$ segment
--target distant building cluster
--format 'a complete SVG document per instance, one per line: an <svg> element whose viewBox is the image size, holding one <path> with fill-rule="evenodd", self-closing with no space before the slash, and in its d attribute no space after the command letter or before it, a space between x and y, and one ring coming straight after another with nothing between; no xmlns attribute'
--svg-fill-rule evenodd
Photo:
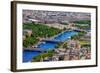
<svg viewBox="0 0 100 73"><path fill-rule="evenodd" d="M65 60L63 61L70 60L80 60L91 59L91 51L88 47L88 49L84 47L85 48L81 48L81 44L80 46L79 41L71 40L70 39L67 45L71 47L65 49L63 48L58 49L54 49L55 54L51 57L47 57L44 59L42 60L45 61L60 61Z"/></svg>
<svg viewBox="0 0 100 73"><path fill-rule="evenodd" d="M51 11L35 10L23 10L23 23L35 23L31 25L40 25L37 23L41 23L41 25L48 25L46 26L57 28L62 30L61 34L62 33L65 31L77 31L78 33L78 35L74 36L73 35L74 39L73 40L71 36L68 40L65 40L61 46L57 48L55 47L53 50L54 53L53 56L48 56L44 58L39 59L42 61L59 61L72 60L91 59L91 32L90 28L91 28L89 24L83 24L77 25L79 24L75 25L77 24L73 21L84 20L91 20L91 16L90 13L74 12L69 12L55 11ZM37 36L39 37L35 36L39 39L36 44L37 45L33 45L33 43L31 47L29 44L28 48L25 49L28 50L34 50L39 51L45 53L49 52L47 51L45 51L40 48L37 47L39 43L43 42L41 41L47 41L51 42L52 40L51 41L50 37L43 37ZM35 28L29 29L30 28L26 28L24 29L23 30L23 39L24 41L27 37L31 37L35 33L34 31L36 30L32 30ZM62 35L64 36L65 39L66 37L63 35L68 35L66 34ZM84 29L87 27L88 30ZM54 42L58 42L60 41L56 41ZM40 32L39 30L37 33ZM28 25L30 24L25 24ZM53 36L54 37L56 34ZM46 44L45 42L43 43ZM39 29L41 29L40 27ZM71 33L67 33L69 34ZM52 34L52 31L51 32ZM48 44L47 45L48 47Z"/></svg>
<svg viewBox="0 0 100 73"><path fill-rule="evenodd" d="M63 23L61 24L71 22L78 20L90 20L90 13L84 13L80 12L82 13L78 12L68 12L54 11L50 11L36 10L23 10L23 23L29 22L33 22L38 23L36 22L41 23L48 23L46 24L51 23Z"/></svg>

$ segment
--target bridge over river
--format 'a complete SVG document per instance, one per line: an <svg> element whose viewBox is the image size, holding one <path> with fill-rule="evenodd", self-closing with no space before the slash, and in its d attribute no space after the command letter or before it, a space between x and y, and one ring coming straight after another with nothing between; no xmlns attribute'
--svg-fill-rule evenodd
<svg viewBox="0 0 100 73"><path fill-rule="evenodd" d="M40 48L24 48L24 50L29 51L35 51L42 52L46 52L47 50Z"/></svg>
<svg viewBox="0 0 100 73"><path fill-rule="evenodd" d="M33 56L39 55L41 52L45 52L49 49L55 49L55 45L56 46L58 42L65 42L63 41L70 39L68 38L78 33L74 31L66 31L64 32L58 34L58 35L51 39L46 39L42 41L44 42L39 43L36 47L30 48L25 48L23 49L27 51L23 51L23 61L26 62L31 61Z"/></svg>
<svg viewBox="0 0 100 73"><path fill-rule="evenodd" d="M44 39L41 41L52 42L56 43L63 42L61 40L51 39Z"/></svg>

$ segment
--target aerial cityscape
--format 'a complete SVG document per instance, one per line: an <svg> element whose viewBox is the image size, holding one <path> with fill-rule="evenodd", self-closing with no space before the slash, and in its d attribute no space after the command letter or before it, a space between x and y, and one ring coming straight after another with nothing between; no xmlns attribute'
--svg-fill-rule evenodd
<svg viewBox="0 0 100 73"><path fill-rule="evenodd" d="M76 12L58 11L54 11L36 10L23 10L22 14L23 16L23 38L22 36L23 42L23 62L41 62L58 61L65 61L80 60L84 60L91 59L91 15L90 13Z"/></svg>

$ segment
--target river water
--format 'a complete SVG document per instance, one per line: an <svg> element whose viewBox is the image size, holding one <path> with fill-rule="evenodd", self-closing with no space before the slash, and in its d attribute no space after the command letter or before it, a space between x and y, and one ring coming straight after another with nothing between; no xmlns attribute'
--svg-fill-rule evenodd
<svg viewBox="0 0 100 73"><path fill-rule="evenodd" d="M54 49L56 45L58 42L55 42L55 40L61 42L65 42L63 41L67 40L72 36L77 34L77 32L73 31L66 31L62 33L60 33L51 40L53 41L44 41L38 45L37 44L37 48L44 49L42 50ZM39 55L41 52L37 51L33 51L25 50L23 52L23 62L28 62L32 60L32 57Z"/></svg>

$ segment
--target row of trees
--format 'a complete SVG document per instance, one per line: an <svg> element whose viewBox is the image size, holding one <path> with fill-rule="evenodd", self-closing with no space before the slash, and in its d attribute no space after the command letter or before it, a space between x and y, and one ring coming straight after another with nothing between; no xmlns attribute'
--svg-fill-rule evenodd
<svg viewBox="0 0 100 73"><path fill-rule="evenodd" d="M89 20L82 20L78 21L74 21L74 22L76 25L75 26L81 29L90 29L91 27L91 21Z"/></svg>
<svg viewBox="0 0 100 73"><path fill-rule="evenodd" d="M45 58L52 57L54 55L54 51L52 50L48 50L44 53L42 53L34 57L33 56L32 62L39 62L45 60Z"/></svg>
<svg viewBox="0 0 100 73"><path fill-rule="evenodd" d="M23 42L23 46L25 47L29 47L28 46L36 44L39 40L39 38L50 38L50 37L55 35L61 32L61 30L56 28L51 27L41 24L40 24L26 23L24 24L23 25L23 30L26 29L31 29L32 31L32 35L30 37L26 36L26 38Z"/></svg>
<svg viewBox="0 0 100 73"><path fill-rule="evenodd" d="M77 21L74 21L74 23L79 24L91 24L91 20L81 20Z"/></svg>

